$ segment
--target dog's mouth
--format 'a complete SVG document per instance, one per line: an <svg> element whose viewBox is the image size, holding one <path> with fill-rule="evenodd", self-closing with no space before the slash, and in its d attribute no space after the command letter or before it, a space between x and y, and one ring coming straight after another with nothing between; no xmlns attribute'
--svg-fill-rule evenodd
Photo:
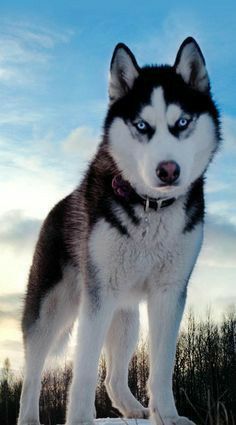
<svg viewBox="0 0 236 425"><path fill-rule="evenodd" d="M167 184L162 183L156 186L158 190L159 189L162 188L166 190L169 190L174 188L172 187L177 187L181 184L177 183Z"/></svg>
<svg viewBox="0 0 236 425"><path fill-rule="evenodd" d="M185 192L186 188L186 184L185 186L180 180L177 182L175 182L171 184L159 183L154 185L146 184L143 187L137 188L137 192L140 192L149 196L155 198L164 198L177 197L181 195Z"/></svg>
<svg viewBox="0 0 236 425"><path fill-rule="evenodd" d="M181 187L181 183L179 179L178 181L171 183L158 182L154 187L153 185L151 189L155 191L161 193L159 192L167 193L172 192L177 190Z"/></svg>
<svg viewBox="0 0 236 425"><path fill-rule="evenodd" d="M177 192L179 186L177 184L175 185L160 185L151 188L151 192L157 196L165 198L166 197L174 196L176 194L176 190Z"/></svg>

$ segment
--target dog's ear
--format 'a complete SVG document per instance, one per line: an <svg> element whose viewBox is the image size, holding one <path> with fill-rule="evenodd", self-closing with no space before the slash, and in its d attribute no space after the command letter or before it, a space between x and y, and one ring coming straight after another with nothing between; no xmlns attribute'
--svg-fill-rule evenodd
<svg viewBox="0 0 236 425"><path fill-rule="evenodd" d="M133 54L125 44L119 43L115 48L112 58L110 68L109 94L111 104L112 103L124 96L132 87L136 78L138 77L139 73L139 67Z"/></svg>
<svg viewBox="0 0 236 425"><path fill-rule="evenodd" d="M180 47L178 52L176 58L174 66L176 73L180 74L185 82L195 89L202 92L208 92L210 89L210 85L208 75L205 64L205 60L202 53L200 48L197 43L192 37L187 37L184 41Z"/></svg>

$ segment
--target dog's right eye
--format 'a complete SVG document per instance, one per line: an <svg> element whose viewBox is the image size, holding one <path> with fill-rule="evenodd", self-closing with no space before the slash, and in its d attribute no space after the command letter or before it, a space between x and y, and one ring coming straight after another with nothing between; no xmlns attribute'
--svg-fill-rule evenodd
<svg viewBox="0 0 236 425"><path fill-rule="evenodd" d="M150 125L143 120L140 120L134 123L133 124L138 131L142 134L147 134L149 133L151 129Z"/></svg>

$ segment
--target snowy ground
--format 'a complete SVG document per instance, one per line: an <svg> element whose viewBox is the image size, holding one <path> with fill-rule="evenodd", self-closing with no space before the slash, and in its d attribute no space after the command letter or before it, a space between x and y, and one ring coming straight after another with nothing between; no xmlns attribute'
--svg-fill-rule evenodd
<svg viewBox="0 0 236 425"><path fill-rule="evenodd" d="M151 421L146 419L135 419L117 418L99 418L101 419L96 419L95 422L98 425L151 425Z"/></svg>
<svg viewBox="0 0 236 425"><path fill-rule="evenodd" d="M151 425L151 421L146 419L135 419L117 418L98 418L100 419L95 419L94 421L96 425Z"/></svg>

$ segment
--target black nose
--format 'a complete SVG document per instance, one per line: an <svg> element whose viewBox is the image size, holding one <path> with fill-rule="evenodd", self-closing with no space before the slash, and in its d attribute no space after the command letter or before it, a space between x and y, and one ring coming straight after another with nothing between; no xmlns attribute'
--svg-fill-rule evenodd
<svg viewBox="0 0 236 425"><path fill-rule="evenodd" d="M179 178L180 172L180 166L174 161L163 161L161 162L160 162L156 170L156 173L159 179L164 182L168 184L172 184L173 183Z"/></svg>

